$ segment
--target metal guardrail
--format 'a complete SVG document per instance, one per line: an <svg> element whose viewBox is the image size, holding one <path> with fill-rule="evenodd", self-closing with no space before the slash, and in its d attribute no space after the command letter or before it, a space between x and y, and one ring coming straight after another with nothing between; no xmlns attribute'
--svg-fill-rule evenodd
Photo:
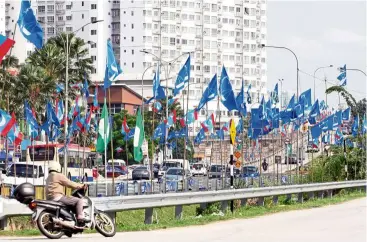
<svg viewBox="0 0 367 242"><path fill-rule="evenodd" d="M313 197L315 192L318 192L318 197L323 197L325 191L327 191L328 196L332 196L334 190L348 188L366 188L366 180L359 180L355 181L334 182L284 186L255 188L237 189L213 191L176 193L129 196L101 197L92 198L97 208L108 213L115 219L116 212L130 210L145 209L145 223L152 223L153 208L176 206L175 212L177 219L182 213L182 205L200 204L203 205L214 202L222 202L222 208L226 209L229 201L236 200L245 200L251 198L259 198L258 204L263 206L265 197L273 197L273 201L277 203L277 197L283 195L298 194L298 201L303 202L303 193L309 193L310 197ZM19 203L13 199L8 199L0 198L0 229L5 227L7 218L17 216L28 216L33 213L24 205Z"/></svg>

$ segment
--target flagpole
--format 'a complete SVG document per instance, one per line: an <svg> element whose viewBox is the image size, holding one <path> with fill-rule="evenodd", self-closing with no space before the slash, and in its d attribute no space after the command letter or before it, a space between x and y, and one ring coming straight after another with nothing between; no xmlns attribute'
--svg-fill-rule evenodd
<svg viewBox="0 0 367 242"><path fill-rule="evenodd" d="M126 184L127 196L128 194L128 184L129 180L128 176L129 176L128 159L128 148L127 141L128 141L125 136L126 141L125 139L125 144L126 160L126 165L127 171L126 180ZM125 135L128 136L128 134Z"/></svg>
<svg viewBox="0 0 367 242"><path fill-rule="evenodd" d="M109 115L111 115L110 133L111 136L110 141L111 147L111 151L112 169L112 196L116 195L115 194L115 191L114 186L115 188L114 165L114 160L113 151L114 153L113 144L113 124L111 112L111 95L110 91L111 87L108 88L109 98L109 102L108 100L110 112ZM110 119L107 121L110 122Z"/></svg>
<svg viewBox="0 0 367 242"><path fill-rule="evenodd" d="M186 154L187 144L186 144L188 137L188 117L187 112L188 114L189 99L190 81L191 80L188 80L187 93L186 98L187 96L186 103L186 109L185 124L186 132L184 140L184 160L183 165L184 173L185 175L183 179L183 184L186 192L187 185L186 187L186 170L187 168L185 166L186 162ZM184 105L184 94L183 96L183 107ZM184 108L184 115L185 113L185 106Z"/></svg>
<svg viewBox="0 0 367 242"><path fill-rule="evenodd" d="M154 139L152 138L152 158L150 162L150 173L151 187L152 187L151 192L153 193L154 186L153 183L153 175L154 177L153 167L154 151ZM155 101L153 102L152 115L152 137L154 136L154 126L155 114L154 107ZM149 148L148 150L148 158L149 156ZM143 118L143 122L144 122L144 118ZM145 116L141 116L143 117L144 117Z"/></svg>
<svg viewBox="0 0 367 242"><path fill-rule="evenodd" d="M105 176L105 192L106 196L108 196L108 192L107 175L107 141L106 124L106 118L108 118L109 117L104 117L104 154ZM106 106L106 91L105 89L104 102L104 106Z"/></svg>

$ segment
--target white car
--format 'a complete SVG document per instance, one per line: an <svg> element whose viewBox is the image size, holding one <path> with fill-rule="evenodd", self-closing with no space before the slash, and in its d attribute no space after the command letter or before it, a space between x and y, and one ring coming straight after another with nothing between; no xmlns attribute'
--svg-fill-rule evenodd
<svg viewBox="0 0 367 242"><path fill-rule="evenodd" d="M200 163L196 163L192 165L192 169L191 170L192 176L207 176L207 170L205 166L203 165L205 164Z"/></svg>

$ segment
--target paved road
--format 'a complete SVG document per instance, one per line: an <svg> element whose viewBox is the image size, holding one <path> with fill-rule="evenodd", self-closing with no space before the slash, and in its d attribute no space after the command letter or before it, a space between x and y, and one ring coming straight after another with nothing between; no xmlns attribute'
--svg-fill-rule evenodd
<svg viewBox="0 0 367 242"><path fill-rule="evenodd" d="M367 200L365 198L356 200L339 205L332 205L327 207L281 213L250 219L226 221L203 226L196 226L155 231L139 232L119 233L113 238L104 238L98 234L79 236L75 236L72 240L65 237L60 241L73 241L77 242L98 241L114 241L137 242L145 241L154 242L204 242L245 241L267 242L271 241L290 242L310 242L314 241L353 242L366 242L366 204ZM48 240L39 236L38 238L1 238L1 241L34 242L45 241Z"/></svg>

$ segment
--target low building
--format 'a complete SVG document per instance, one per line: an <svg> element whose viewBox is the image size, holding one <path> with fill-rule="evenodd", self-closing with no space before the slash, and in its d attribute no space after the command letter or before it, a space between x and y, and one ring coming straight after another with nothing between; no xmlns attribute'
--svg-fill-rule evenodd
<svg viewBox="0 0 367 242"><path fill-rule="evenodd" d="M130 115L134 115L137 109L142 106L142 96L128 86L124 84L118 84L114 83L108 90L107 88L106 97L107 104L108 106L109 114L115 114L119 113L123 110L127 110ZM101 109L103 107L105 95L105 91L102 86L98 86L98 102ZM95 90L95 86L90 87L90 96L88 100L88 104L93 104ZM143 99L144 103L147 99Z"/></svg>

